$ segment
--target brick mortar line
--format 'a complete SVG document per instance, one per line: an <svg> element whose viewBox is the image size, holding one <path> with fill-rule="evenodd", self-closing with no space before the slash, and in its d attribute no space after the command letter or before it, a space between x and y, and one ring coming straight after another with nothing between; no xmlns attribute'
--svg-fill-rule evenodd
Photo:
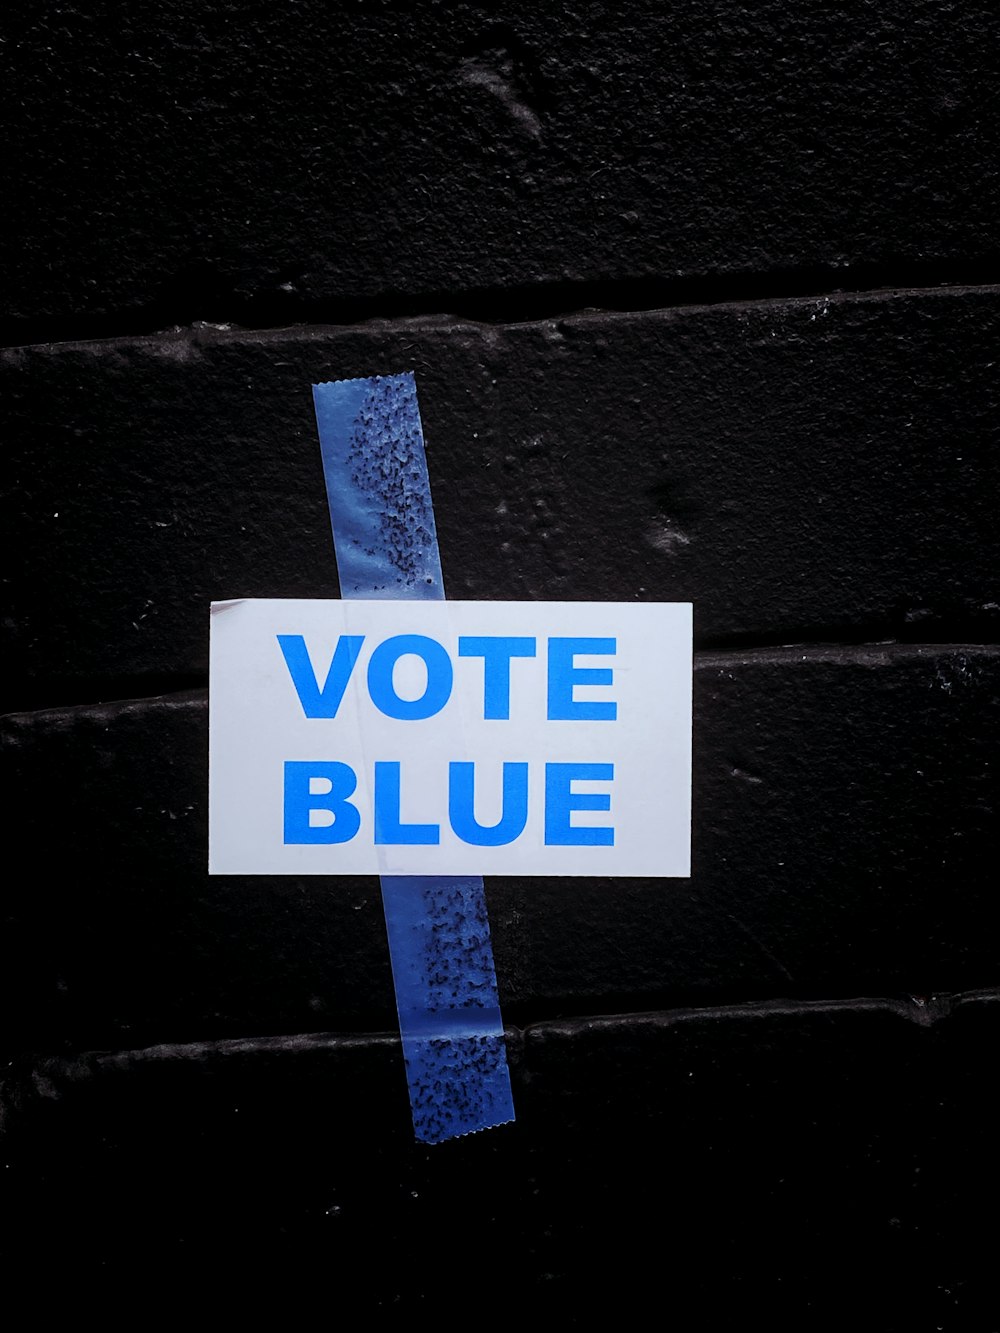
<svg viewBox="0 0 1000 1333"><path fill-rule="evenodd" d="M589 1030L611 1029L623 1023L644 1023L659 1029L710 1020L753 1019L762 1021L774 1017L792 1017L813 1014L858 1013L893 1013L919 1026L931 1026L950 1017L965 1005L976 1002L1000 1001L1000 988L976 988L970 991L931 993L925 997L916 995L889 997L858 996L850 998L801 1000L781 998L703 1006L686 1006L665 1010L638 1011L544 1020L517 1029L523 1037L536 1031L563 1032L568 1035L582 1028Z"/></svg>
<svg viewBox="0 0 1000 1333"><path fill-rule="evenodd" d="M83 347L103 343L113 346L159 340L176 341L180 336L202 341L215 335L241 337L321 335L398 326L450 323L504 329L593 317L601 318L764 308L775 305L844 302L937 295L956 296L1000 292L996 279L943 281L891 280L863 284L744 294L724 292L716 296L697 292L687 299L669 296L670 280L631 279L579 284L566 290L565 305L543 303L547 284L538 285L539 309L492 316L476 308L476 297L458 295L450 305L443 297L440 304L418 299L380 306L378 300L356 303L371 309L352 318L334 318L334 301L288 311L288 320L275 313L273 319L262 323L244 322L248 313L237 311L221 318L199 320L188 315L155 317L130 329L101 327L101 317L94 317L95 332L23 338L13 320L0 330L0 352ZM651 300L612 300L614 288L645 290L662 284ZM500 290L486 295L501 304L509 298ZM30 330L33 322L26 318L21 328ZM572 293L578 293L579 304L572 301ZM550 290L563 290L559 283Z"/></svg>
<svg viewBox="0 0 1000 1333"><path fill-rule="evenodd" d="M745 1021L843 1014L888 1013L925 1028L954 1016L962 1007L976 1003L1000 1002L1000 987L918 997L860 997L845 999L799 1001L779 999L699 1007L577 1016L570 1018L543 1020L521 1026L505 1024L505 1036L516 1043L523 1043L540 1034L570 1037L579 1032L610 1031L625 1024L640 1025L662 1029L707 1021ZM11 1062L12 1074L30 1077L33 1072L52 1075L126 1069L135 1065L185 1060L197 1061L211 1055L234 1056L361 1050L376 1047L396 1048L400 1040L397 1032L375 1031L368 1033L301 1033L284 1036L228 1038L179 1043L163 1042L143 1047L112 1050L105 1048L88 1049L74 1056L36 1054L30 1062Z"/></svg>
<svg viewBox="0 0 1000 1333"><path fill-rule="evenodd" d="M891 658L910 660L933 655L966 652L991 659L1000 649L1000 643L987 641L957 641L902 644L898 641L830 642L810 642L750 645L723 649L709 648L694 650L693 661L695 670L708 670L740 664L767 664L795 666L799 662L864 665L888 665ZM140 704L200 699L208 693L207 674L203 682L149 694L127 694L31 708L9 708L0 715L0 721L32 717L48 713L59 714L101 709L123 709Z"/></svg>

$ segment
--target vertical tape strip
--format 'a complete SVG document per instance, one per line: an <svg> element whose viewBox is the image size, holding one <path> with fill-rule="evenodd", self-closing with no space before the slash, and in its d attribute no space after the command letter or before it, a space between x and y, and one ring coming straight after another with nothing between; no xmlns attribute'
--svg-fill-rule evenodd
<svg viewBox="0 0 1000 1333"><path fill-rule="evenodd" d="M482 878L470 877L381 877L382 894L415 1135L421 1142L434 1143L513 1120L514 1114ZM313 385L314 399L342 598L443 600L445 596L414 376L410 373Z"/></svg>

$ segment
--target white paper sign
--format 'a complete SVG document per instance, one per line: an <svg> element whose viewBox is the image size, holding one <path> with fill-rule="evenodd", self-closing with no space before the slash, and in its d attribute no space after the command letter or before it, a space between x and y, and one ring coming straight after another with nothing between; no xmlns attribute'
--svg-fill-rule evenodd
<svg viewBox="0 0 1000 1333"><path fill-rule="evenodd" d="M691 698L691 606L679 603L433 602L260 599L212 604L210 689L210 872L215 874L633 876L678 877L690 874Z"/></svg>

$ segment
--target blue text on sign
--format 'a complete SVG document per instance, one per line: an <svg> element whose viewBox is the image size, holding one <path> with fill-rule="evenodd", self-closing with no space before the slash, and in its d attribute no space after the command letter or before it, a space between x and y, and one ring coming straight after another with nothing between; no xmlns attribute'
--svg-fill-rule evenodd
<svg viewBox="0 0 1000 1333"><path fill-rule="evenodd" d="M439 641L426 635L402 634L383 639L371 653L367 671L367 689L373 705L386 716L401 720L424 720L441 712L451 696L455 672L449 653ZM614 700L578 700L575 689L585 686L610 686L614 680L612 667L583 667L575 665L576 656L616 654L616 638L576 637L552 637L547 640L547 719L563 721L615 721L618 707ZM336 717L364 643L364 635L340 635L324 683L321 688L302 635L277 635L277 639L304 714L312 719ZM504 721L510 717L511 667L513 659L537 657L535 637L477 636L458 638L458 657L483 659L483 719ZM394 668L406 656L418 657L427 669L424 694L417 700L401 699L394 686Z"/></svg>
<svg viewBox="0 0 1000 1333"><path fill-rule="evenodd" d="M370 654L366 685L371 702L384 716L403 721L425 720L442 711L451 696L455 671L447 650L433 637L407 633L383 639ZM286 844L335 844L351 841L362 827L362 814L351 799L357 788L357 772L340 761L286 761L284 775L284 840ZM574 811L610 811L610 793L574 790L575 782L612 782L615 766L605 763L547 763L544 767L544 843L551 846L614 846L613 826L577 826L572 819ZM552 637L547 640L547 719L555 721L615 721L618 705L612 700L583 700L574 695L578 686L611 686L613 668L576 666L576 656L616 654L615 638ZM501 816L494 825L483 825L474 817L475 763L455 761L448 765L448 818L452 831L461 841L474 846L505 846L523 834L528 818L529 764L503 762ZM364 644L364 635L340 635L321 688L302 635L278 635L278 642L302 710L309 719L336 718ZM483 659L483 719L506 720L510 717L512 660L536 658L537 642L533 636L467 636L458 639L458 657ZM401 817L401 764L376 761L372 781L375 845L439 845L439 823L404 823ZM426 673L425 689L418 699L403 699L394 688L395 665L408 654L422 660Z"/></svg>
<svg viewBox="0 0 1000 1333"><path fill-rule="evenodd" d="M354 768L341 761L286 761L284 768L284 841L286 845L340 844L351 841L362 827L361 812L351 800L359 782ZM544 841L547 846L614 846L614 829L610 826L576 826L572 821L573 811L610 811L610 793L574 791L574 782L612 782L615 773L612 763L571 763L547 763L544 767ZM462 842L477 846L502 846L513 842L524 831L528 816L529 764L515 761L502 764L502 814L496 825L483 826L474 815L475 763L468 762L449 763L448 792L448 817L453 832ZM403 823L401 816L401 763L384 761L374 763L374 841L376 845L440 845L439 823Z"/></svg>

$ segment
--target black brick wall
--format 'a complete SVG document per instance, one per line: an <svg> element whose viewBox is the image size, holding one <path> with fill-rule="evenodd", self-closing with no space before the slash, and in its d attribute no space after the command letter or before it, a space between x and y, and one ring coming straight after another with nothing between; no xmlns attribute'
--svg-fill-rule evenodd
<svg viewBox="0 0 1000 1333"><path fill-rule="evenodd" d="M5 470L4 762L9 850L3 900L3 1219L10 1286L138 1324L195 1288L231 1310L277 1295L291 1327L312 1318L312 1290L347 1328L413 1319L484 1328L537 1320L573 1326L991 1331L1000 1328L995 1262L997 997L996 816L998 561L997 9L981 3L527 5L170 3L140 10L84 0L5 14L9 135L0 370ZM314 379L415 370L448 591L464 598L693 600L695 611L694 872L690 881L489 880L486 887L515 1089L517 1123L428 1150L412 1142L377 881L207 877L207 603L215 597L336 595L337 585L309 388Z"/></svg>

